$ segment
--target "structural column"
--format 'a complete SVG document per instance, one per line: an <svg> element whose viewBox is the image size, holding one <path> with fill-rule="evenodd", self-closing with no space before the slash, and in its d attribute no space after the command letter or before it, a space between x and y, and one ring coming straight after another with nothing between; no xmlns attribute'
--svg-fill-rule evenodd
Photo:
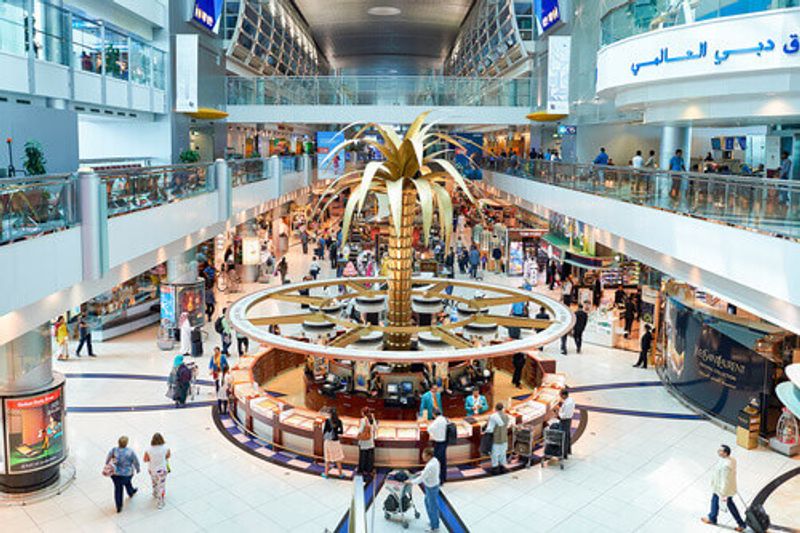
<svg viewBox="0 0 800 533"><path fill-rule="evenodd" d="M0 349L0 492L24 493L42 489L58 481L61 464L67 456L64 392L64 376L52 371L52 351L50 329L47 323L5 344Z"/></svg>
<svg viewBox="0 0 800 533"><path fill-rule="evenodd" d="M687 126L663 126L662 130L659 161L660 167L665 170L669 170L669 162L677 149L683 150L683 156L686 163L687 170L689 170L689 163L691 156L691 146L692 128Z"/></svg>

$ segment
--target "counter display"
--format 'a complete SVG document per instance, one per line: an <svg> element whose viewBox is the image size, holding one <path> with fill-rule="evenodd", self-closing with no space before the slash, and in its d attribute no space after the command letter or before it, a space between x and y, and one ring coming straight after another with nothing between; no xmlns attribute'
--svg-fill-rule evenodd
<svg viewBox="0 0 800 533"><path fill-rule="evenodd" d="M262 385L288 367L291 362L302 364L297 355L274 348L270 348L257 355L241 357L232 372L233 402L231 410L235 420L247 431L272 444L276 447L315 459L322 458L322 431L325 415L318 410L335 403L322 402L313 407L295 405L267 392ZM512 402L507 411L515 424L532 425L535 435L541 435L544 422L553 416L560 390L565 386L566 376L555 373L555 361L540 360L532 354L528 354L530 363L523 374L523 381L532 388L532 394L523 400ZM377 466L410 468L423 466L421 452L429 443L426 420L382 418L379 413L376 435L376 462ZM448 447L449 464L464 464L484 460L479 451L482 426L487 422L489 413L471 417L452 416L445 404L445 413L457 428L457 443ZM357 437L359 420L357 416L340 416L345 428L341 440L346 463L355 464L358 456ZM496 368L511 367L510 357L495 360ZM375 400L366 394L352 394L362 401ZM463 396L458 398L463 410ZM416 415L416 409L411 409L412 414Z"/></svg>

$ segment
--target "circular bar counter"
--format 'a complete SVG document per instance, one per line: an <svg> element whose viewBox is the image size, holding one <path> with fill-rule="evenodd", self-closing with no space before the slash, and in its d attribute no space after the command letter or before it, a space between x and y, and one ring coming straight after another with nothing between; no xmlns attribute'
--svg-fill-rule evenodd
<svg viewBox="0 0 800 533"><path fill-rule="evenodd" d="M418 402L410 406L386 406L386 400L357 392L337 393L333 396L319 394L316 383L308 376L304 385L305 405L296 405L282 399L282 395L269 391L265 385L282 373L305 365L305 356L273 347L253 356L242 356L232 370L233 396L231 415L242 429L278 450L282 449L320 461L323 454L322 427L326 416L319 409L330 406L342 407L349 402L352 409L361 404L375 408L378 424L376 434L376 464L381 467L410 468L423 466L422 451L428 444L427 420L416 420ZM517 400L511 400L507 410L514 424L531 425L539 438L544 422L553 417L560 391L565 385L565 376L555 372L555 361L540 358L528 352L529 361L523 373L523 380L528 389L521 391ZM448 447L448 462L452 465L473 463L486 459L479 453L481 429L487 421L489 412L476 416L463 416L463 396L442 394L445 414L457 427L457 443ZM356 464L358 456L357 437L359 418L343 415L344 433L341 439L347 464ZM492 368L506 371L513 368L510 356L491 360ZM486 390L492 391L491 379Z"/></svg>

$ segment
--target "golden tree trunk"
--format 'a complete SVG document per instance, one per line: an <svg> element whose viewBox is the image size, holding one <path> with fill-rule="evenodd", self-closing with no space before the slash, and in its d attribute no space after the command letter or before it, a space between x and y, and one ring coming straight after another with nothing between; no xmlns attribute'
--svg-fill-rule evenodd
<svg viewBox="0 0 800 533"><path fill-rule="evenodd" d="M412 236L416 203L416 190L413 184L406 183L403 189L400 231L398 236L394 229L393 220L390 220L389 245L388 292L388 325L393 326L411 326L411 301L412 259L413 250L412 243ZM411 343L411 335L407 333L386 333L384 344L386 350L409 350Z"/></svg>

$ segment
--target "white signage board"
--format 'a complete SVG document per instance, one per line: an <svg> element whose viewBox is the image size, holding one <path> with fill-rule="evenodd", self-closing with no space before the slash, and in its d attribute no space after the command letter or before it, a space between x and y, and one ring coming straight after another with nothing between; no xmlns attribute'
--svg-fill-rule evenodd
<svg viewBox="0 0 800 533"><path fill-rule="evenodd" d="M547 85L547 112L555 114L569 114L569 88L571 41L571 36L549 36L548 42Z"/></svg>
<svg viewBox="0 0 800 533"><path fill-rule="evenodd" d="M698 77L716 77L721 75L800 67L800 9L791 9L715 19L693 24L673 27L641 34L607 46L598 52L597 73L597 92L649 83Z"/></svg>
<svg viewBox="0 0 800 533"><path fill-rule="evenodd" d="M195 112L198 108L198 75L199 41L198 34L176 34L175 39L175 85L176 89L175 102L175 111L180 112Z"/></svg>

